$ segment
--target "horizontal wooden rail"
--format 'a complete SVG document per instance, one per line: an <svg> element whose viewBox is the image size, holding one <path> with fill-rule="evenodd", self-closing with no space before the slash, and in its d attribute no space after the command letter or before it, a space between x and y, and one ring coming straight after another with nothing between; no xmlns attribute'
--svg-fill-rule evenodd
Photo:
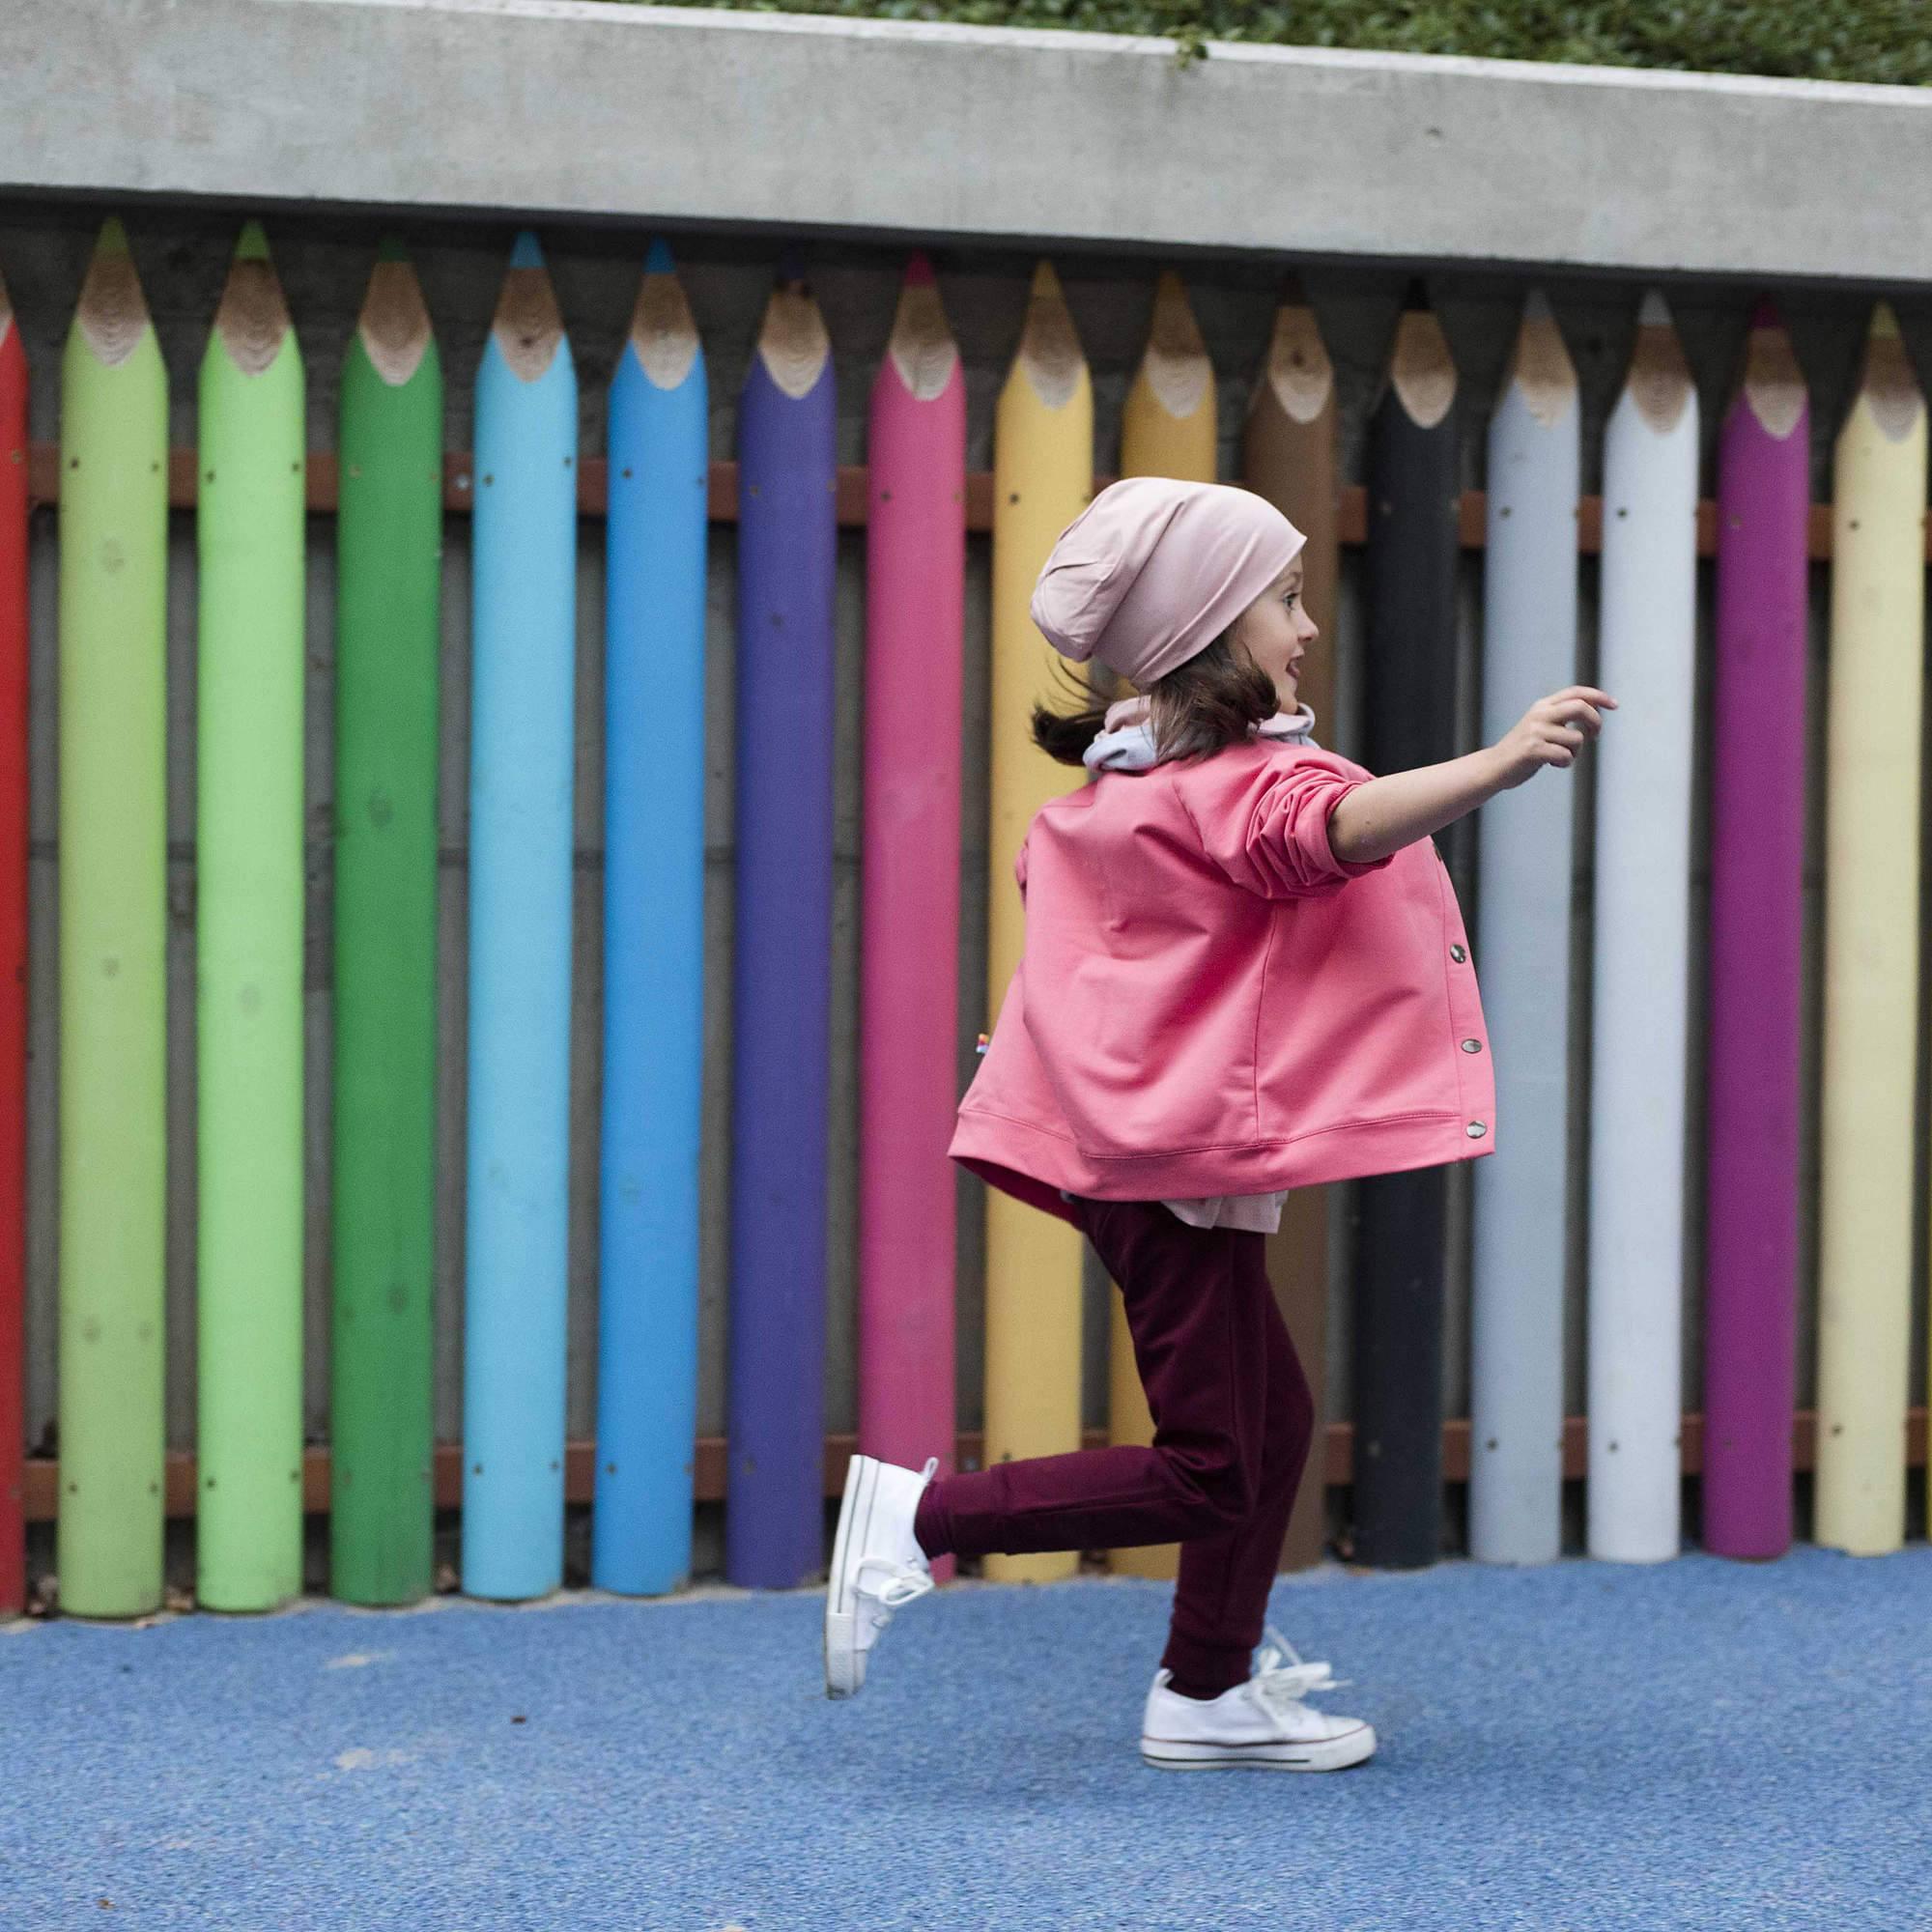
<svg viewBox="0 0 1932 1932"><path fill-rule="evenodd" d="M724 1436L702 1436L696 1440L693 1474L696 1501L719 1501L726 1494L727 1453ZM57 1515L60 1465L53 1458L30 1458L25 1464L25 1512L28 1521L52 1520ZM196 1496L196 1461L191 1452L170 1452L165 1461L165 1513L174 1519L193 1516ZM564 1473L566 1501L585 1504L593 1499L595 1443L588 1439L567 1443ZM459 1507L462 1493L462 1445L442 1442L435 1451L436 1502L442 1507ZM304 1451L304 1508L311 1513L326 1513L329 1505L330 1453L325 1445ZM1352 1425L1339 1421L1327 1425L1324 1478L1330 1487L1349 1484L1352 1469ZM1467 1482L1470 1463L1470 1422L1460 1418L1444 1424L1442 1452L1445 1481ZM828 1497L841 1494L847 1462L858 1444L851 1434L832 1434L825 1437L823 1491ZM1584 1417L1570 1417L1564 1425L1563 1474L1579 1479L1587 1468L1587 1425ZM1816 1412L1804 1410L1794 1415L1793 1443L1795 1467L1808 1471L1815 1463ZM1702 1415L1690 1412L1682 1417L1682 1467L1687 1475L1702 1470ZM1918 1406L1908 1416L1906 1452L1909 1466L1924 1466L1927 1454L1927 1409ZM956 1438L957 1467L978 1468L984 1445L980 1432L961 1432ZM1107 1432L1095 1428L1084 1432L1082 1448L1106 1447Z"/></svg>
<svg viewBox="0 0 1932 1932"><path fill-rule="evenodd" d="M867 515L868 471L865 466L839 466L837 486L838 521L842 527L864 527ZM307 459L306 502L311 513L331 514L337 505L338 463L333 452L312 452ZM29 450L29 496L31 506L55 503L59 495L60 466L57 444L35 442ZM708 513L712 522L735 524L738 514L737 464L714 461L708 468ZM448 451L444 458L444 500L447 510L466 513L472 508L477 482L469 451ZM195 449L176 446L169 456L169 502L174 508L192 508L197 499L199 475ZM601 518L607 511L608 465L603 458L585 457L578 467L580 514ZM992 527L993 483L991 471L974 471L967 474L967 528L984 533ZM1365 541L1367 512L1365 488L1352 484L1343 489L1339 522L1340 541L1357 547ZM1486 495L1468 490L1460 498L1461 540L1465 549L1480 550L1486 542ZM1581 498L1577 521L1579 553L1599 554L1602 545L1602 499L1596 496ZM1830 504L1812 504L1809 519L1809 557L1826 561L1832 554L1832 513ZM1718 525L1716 503L1706 498L1697 509L1697 545L1700 555L1715 555ZM1096 475L1095 490L1116 479ZM1927 555L1932 559L1932 531L1927 534Z"/></svg>

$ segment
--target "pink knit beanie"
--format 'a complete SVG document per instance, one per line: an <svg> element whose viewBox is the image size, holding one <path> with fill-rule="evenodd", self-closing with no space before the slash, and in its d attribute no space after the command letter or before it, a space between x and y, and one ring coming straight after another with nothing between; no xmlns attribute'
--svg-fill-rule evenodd
<svg viewBox="0 0 1932 1932"><path fill-rule="evenodd" d="M1301 550L1305 536L1264 497L1241 487L1133 476L1106 487L1061 534L1042 570L1030 605L1033 619L1054 648L1076 663L1094 657L1142 690L1206 647L1272 582Z"/></svg>

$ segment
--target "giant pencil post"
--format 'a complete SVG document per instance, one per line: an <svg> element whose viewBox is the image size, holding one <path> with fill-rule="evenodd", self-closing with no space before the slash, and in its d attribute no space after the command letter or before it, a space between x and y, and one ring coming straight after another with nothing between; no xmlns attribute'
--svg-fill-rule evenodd
<svg viewBox="0 0 1932 1932"><path fill-rule="evenodd" d="M303 365L261 226L250 221L240 239L200 370L197 836L198 1427L197 1574L199 1601L219 1609L267 1609L300 1592L302 1577L303 1066L305 519Z"/></svg>
<svg viewBox="0 0 1932 1932"><path fill-rule="evenodd" d="M1333 707L1339 566L1337 413L1334 375L1316 316L1297 279L1290 277L1281 294L1264 363L1251 390L1243 436L1242 470L1244 483L1274 503L1304 535L1302 606L1321 633L1307 650L1297 681L1297 696L1315 716L1318 740L1330 749L1342 751ZM1301 1570L1321 1562L1326 1545L1324 1437L1329 1399L1325 1372L1329 1264L1329 1188L1318 1184L1293 1189L1284 1203L1280 1229L1266 1238L1266 1269L1299 1353L1314 1407L1313 1446L1284 1540L1281 1568Z"/></svg>
<svg viewBox="0 0 1932 1932"><path fill-rule="evenodd" d="M1759 304L1747 337L1743 375L1722 425L1719 449L1707 1090L1703 1544L1717 1554L1772 1557L1788 1548L1792 1533L1792 1421L1796 1390L1801 996L1803 965L1809 413L1805 387L1787 334L1768 303Z"/></svg>
<svg viewBox="0 0 1932 1932"><path fill-rule="evenodd" d="M134 1615L162 1603L166 1175L165 1086L167 382L124 227L113 218L100 229L63 356L59 632L60 1213L59 1278L61 1482L56 1556L62 1605L85 1616Z"/></svg>
<svg viewBox="0 0 1932 1932"><path fill-rule="evenodd" d="M592 1579L597 1587L629 1594L667 1594L688 1581L691 1563L697 1383L698 1227L703 989L705 640L708 463L708 376L696 327L665 242L652 243L611 389L607 539L604 994L596 1471L592 1529Z"/></svg>
<svg viewBox="0 0 1932 1932"><path fill-rule="evenodd" d="M1170 270L1159 276L1147 347L1122 409L1121 475L1160 476L1202 482L1215 481L1217 451L1216 390L1212 366L1179 275ZM1150 1445L1155 1435L1119 1288L1109 1295L1110 1441ZM1177 1577L1181 1553L1179 1543L1128 1546L1107 1552L1112 1572L1165 1579Z"/></svg>
<svg viewBox="0 0 1932 1932"><path fill-rule="evenodd" d="M1563 1409L1563 1329L1569 1125L1571 861L1576 785L1560 781L1531 806L1515 797L1492 799L1478 814L1478 938L1483 951L1499 1116L1512 1130L1473 1171L1469 1548L1477 1561L1542 1564L1560 1555ZM1576 375L1548 301L1530 295L1489 435L1482 713L1482 741L1495 743L1540 696L1577 682L1579 411Z"/></svg>
<svg viewBox="0 0 1932 1932"><path fill-rule="evenodd" d="M27 938L28 880L28 369L5 283L0 281L0 737L5 743L0 792L0 1616L22 1607L25 1592L23 1468Z"/></svg>
<svg viewBox="0 0 1932 1932"><path fill-rule="evenodd" d="M1650 1562L1675 1555L1679 1544L1682 1267L1689 995L1690 879L1694 703L1699 428L1696 393L1662 298L1653 292L1643 298L1627 381L1611 412L1605 439L1598 685L1619 700L1619 719L1598 740L1588 1247L1587 1543L1592 1556Z"/></svg>
<svg viewBox="0 0 1932 1932"><path fill-rule="evenodd" d="M476 381L472 587L462 1585L467 1594L498 1599L532 1599L556 1588L562 1577L566 1363L568 1106L573 874L577 383L564 325L535 235L517 236Z"/></svg>
<svg viewBox="0 0 1932 1932"><path fill-rule="evenodd" d="M1895 1551L1906 1535L1906 1421L1910 1370L1913 1217L1918 1183L1914 1158L1914 1107L1918 1068L1919 754L1922 707L1927 425L1923 396L1890 309L1881 303L1872 318L1861 381L1835 444L1827 766L1815 1540L1857 1554Z"/></svg>
<svg viewBox="0 0 1932 1932"><path fill-rule="evenodd" d="M736 733L736 910L734 953L726 1577L750 1587L794 1587L824 1569L823 1372L825 1330L835 690L836 375L824 321L798 264L786 263L769 302L743 390L739 420L738 673Z"/></svg>
<svg viewBox="0 0 1932 1932"><path fill-rule="evenodd" d="M1460 551L1456 371L1443 331L1417 287L1399 320L1386 388L1370 421L1364 764L1379 775L1438 762L1455 755L1456 580ZM1441 1384L1447 1170L1437 1167L1366 1178L1357 1183L1358 1234L1354 1337L1354 1540L1356 1560L1377 1567L1423 1567L1437 1560L1441 1526Z"/></svg>
<svg viewBox="0 0 1932 1932"><path fill-rule="evenodd" d="M415 273L397 242L384 241L345 358L340 390L335 758L330 1594L363 1605L408 1604L431 1593L434 1498L433 1377L436 1088L440 595L442 547L443 383L436 340Z"/></svg>
<svg viewBox="0 0 1932 1932"><path fill-rule="evenodd" d="M956 1110L967 404L963 367L929 263L920 254L908 266L890 340L872 387L868 434L867 577L862 913L858 1437L862 1452L909 1467L937 1453L942 1475L952 1473L955 1434L954 1168L945 1155ZM950 1553L933 1561L935 1579L950 1580L955 1565Z"/></svg>
<svg viewBox="0 0 1932 1932"><path fill-rule="evenodd" d="M1015 861L1034 814L1048 799L1069 789L1065 774L1031 740L1031 714L1037 702L1064 708L1065 700L1050 670L1059 663L1030 616L1036 580L1061 531L1080 513L1093 495L1093 398L1089 371L1057 278L1044 260L1037 266L1020 344L999 399L995 419L991 645L987 1006L989 1032L1019 964L1024 937L1024 904L1015 885ZM1081 1321L1083 1237L1075 1226L989 1186L985 1190L985 1463L1077 1450L1081 1441ZM1078 1551L986 1555L982 1574L996 1581L1047 1581L1076 1574Z"/></svg>

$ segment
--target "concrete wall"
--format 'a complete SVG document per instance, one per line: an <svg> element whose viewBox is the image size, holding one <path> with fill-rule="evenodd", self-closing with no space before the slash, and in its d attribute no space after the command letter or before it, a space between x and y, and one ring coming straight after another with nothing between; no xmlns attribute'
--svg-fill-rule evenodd
<svg viewBox="0 0 1932 1932"><path fill-rule="evenodd" d="M0 77L0 184L449 210L516 207L546 213L895 236L1034 237L1079 244L1578 265L1608 270L1932 280L1932 233L1921 218L1922 183L1932 176L1932 99L1922 90L1230 44L1182 69L1166 41L534 0L42 0L10 13Z"/></svg>

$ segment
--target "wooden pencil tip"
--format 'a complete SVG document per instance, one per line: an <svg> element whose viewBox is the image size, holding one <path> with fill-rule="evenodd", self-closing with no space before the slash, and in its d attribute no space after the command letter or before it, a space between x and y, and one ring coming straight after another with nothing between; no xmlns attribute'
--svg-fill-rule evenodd
<svg viewBox="0 0 1932 1932"><path fill-rule="evenodd" d="M1641 327L1671 327L1671 316L1662 293L1653 289L1645 293L1640 305L1638 323Z"/></svg>
<svg viewBox="0 0 1932 1932"><path fill-rule="evenodd" d="M128 233L120 216L108 216L103 222L98 236L95 251L96 256L126 256L131 252Z"/></svg>
<svg viewBox="0 0 1932 1932"><path fill-rule="evenodd" d="M380 262L406 262L409 258L405 246L400 237L393 234L385 234L379 240L376 259Z"/></svg>
<svg viewBox="0 0 1932 1932"><path fill-rule="evenodd" d="M667 241L662 236L653 239L647 251L643 271L650 274L668 274L674 272L674 264L671 250Z"/></svg>
<svg viewBox="0 0 1932 1932"><path fill-rule="evenodd" d="M234 260L270 260L270 251L264 228L259 219L249 219L242 228L234 252Z"/></svg>
<svg viewBox="0 0 1932 1932"><path fill-rule="evenodd" d="M1034 297L1059 297L1062 293L1061 284L1050 261L1043 258L1037 264L1031 286L1031 292Z"/></svg>
<svg viewBox="0 0 1932 1932"><path fill-rule="evenodd" d="M544 267L544 258L536 233L527 229L519 232L514 241L509 265L512 269L533 269Z"/></svg>
<svg viewBox="0 0 1932 1932"><path fill-rule="evenodd" d="M1889 302L1882 299L1875 304L1867 333L1873 338L1898 338L1900 331L1895 314Z"/></svg>
<svg viewBox="0 0 1932 1932"><path fill-rule="evenodd" d="M1524 325L1553 322L1553 312L1548 299L1541 290L1531 289L1525 299L1522 318Z"/></svg>
<svg viewBox="0 0 1932 1932"><path fill-rule="evenodd" d="M903 279L907 286L930 286L935 283L936 277L929 260L924 251L915 251L909 259Z"/></svg>

